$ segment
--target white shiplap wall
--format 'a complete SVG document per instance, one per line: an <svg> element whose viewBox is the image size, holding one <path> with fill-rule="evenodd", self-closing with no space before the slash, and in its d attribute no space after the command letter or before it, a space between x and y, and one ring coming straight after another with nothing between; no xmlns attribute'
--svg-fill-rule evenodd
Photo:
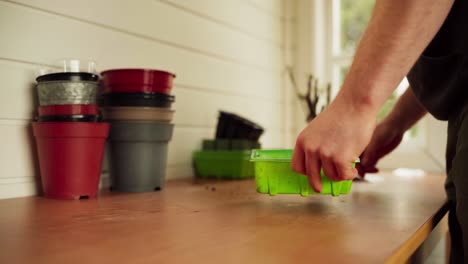
<svg viewBox="0 0 468 264"><path fill-rule="evenodd" d="M288 29L295 21L288 13L292 2L279 0L83 0L24 0L0 1L0 181L0 198L5 198L35 194L35 177L39 174L35 155L34 142L29 124L37 105L33 86L36 68L42 64L50 64L62 58L90 58L97 61L100 70L123 67L158 68L177 73L174 87L176 116L174 122L176 126L169 153L168 178L191 176L191 152L200 147L201 139L213 137L218 109L237 112L262 124L267 130L261 141L265 147L291 147L293 125L290 120L291 98L284 70L293 52L287 36Z"/></svg>

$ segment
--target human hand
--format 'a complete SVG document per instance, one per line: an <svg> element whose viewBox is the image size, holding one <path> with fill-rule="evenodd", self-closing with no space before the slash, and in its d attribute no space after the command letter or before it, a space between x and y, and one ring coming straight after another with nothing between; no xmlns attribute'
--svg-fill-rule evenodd
<svg viewBox="0 0 468 264"><path fill-rule="evenodd" d="M299 173L307 175L310 184L316 192L320 192L322 188L320 173L321 166L328 178L334 181L338 181L352 179L357 176L357 170L352 168L352 164L363 151L368 144L374 130L376 121L374 113L337 98L328 108L314 119L300 134L297 139L292 161L292 169Z"/></svg>
<svg viewBox="0 0 468 264"><path fill-rule="evenodd" d="M364 177L366 173L374 173L379 171L376 167L377 162L383 157L393 151L401 142L404 134L404 130L398 127L400 126L394 125L387 121L384 121L377 126L372 136L371 140L369 144L365 149L360 158L360 163L356 166L361 177Z"/></svg>

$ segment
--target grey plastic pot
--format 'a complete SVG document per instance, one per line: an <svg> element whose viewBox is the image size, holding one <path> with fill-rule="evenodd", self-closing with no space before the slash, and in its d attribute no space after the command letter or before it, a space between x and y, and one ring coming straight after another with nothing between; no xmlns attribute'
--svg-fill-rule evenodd
<svg viewBox="0 0 468 264"><path fill-rule="evenodd" d="M97 82L89 81L48 81L46 82L39 82L37 86L39 101L40 106L54 105L79 104L96 104L97 100L98 85Z"/></svg>
<svg viewBox="0 0 468 264"><path fill-rule="evenodd" d="M166 165L167 161L168 145L173 133L173 124L152 122L116 122L112 123L109 138L109 154L110 162L111 190L115 191L132 192L145 192L163 189L165 181Z"/></svg>

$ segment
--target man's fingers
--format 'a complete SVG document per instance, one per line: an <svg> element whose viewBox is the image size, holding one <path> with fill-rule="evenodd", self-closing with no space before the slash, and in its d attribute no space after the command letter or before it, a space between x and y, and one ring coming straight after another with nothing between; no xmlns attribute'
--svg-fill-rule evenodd
<svg viewBox="0 0 468 264"><path fill-rule="evenodd" d="M321 163L323 167L324 172L327 177L328 178L333 181L339 181L338 175L336 171L335 167L332 161L329 157L325 155L321 155Z"/></svg>
<svg viewBox="0 0 468 264"><path fill-rule="evenodd" d="M339 180L348 180L353 179L357 176L358 172L357 169L353 168L351 162L336 162L334 163L338 176Z"/></svg>
<svg viewBox="0 0 468 264"><path fill-rule="evenodd" d="M359 163L357 163L356 166L356 168L358 172L359 176L361 176L363 179L366 173L366 171L364 167Z"/></svg>
<svg viewBox="0 0 468 264"><path fill-rule="evenodd" d="M301 174L306 174L305 161L305 156L304 152L300 146L299 144L296 144L292 159L292 163L291 164L292 170Z"/></svg>
<svg viewBox="0 0 468 264"><path fill-rule="evenodd" d="M375 173L379 172L379 169L375 167L371 167L369 168L365 168L367 174L368 173Z"/></svg>
<svg viewBox="0 0 468 264"><path fill-rule="evenodd" d="M293 155L292 162L291 166L293 170L301 174L307 175L309 182L313 189L317 192L321 192L322 187L320 175L320 170L321 166L320 161L318 156L311 152L307 153L302 149L300 142L297 142L295 148Z"/></svg>
<svg viewBox="0 0 468 264"><path fill-rule="evenodd" d="M379 169L374 166L368 167L364 167L362 164L358 163L356 164L356 168L358 172L359 176L362 176L360 177L364 178L366 173L375 173L379 172Z"/></svg>
<svg viewBox="0 0 468 264"><path fill-rule="evenodd" d="M374 153L375 152L372 148L372 146L368 146L362 154L360 160L362 166L365 166L374 162L374 160L375 160L373 156L375 156Z"/></svg>
<svg viewBox="0 0 468 264"><path fill-rule="evenodd" d="M322 189L322 184L320 174L321 165L319 157L316 153L310 152L306 152L305 155L306 163L305 161L306 172L309 182L313 188L316 192L320 193Z"/></svg>

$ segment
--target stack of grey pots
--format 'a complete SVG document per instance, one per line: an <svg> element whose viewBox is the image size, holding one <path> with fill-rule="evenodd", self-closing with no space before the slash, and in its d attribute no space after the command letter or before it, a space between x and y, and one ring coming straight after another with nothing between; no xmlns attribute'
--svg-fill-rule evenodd
<svg viewBox="0 0 468 264"><path fill-rule="evenodd" d="M101 99L103 118L111 123L108 145L108 153L112 191L133 192L146 192L164 189L169 141L171 140L174 126L171 122L175 111L170 108L175 98L170 93L172 86L172 81L175 75L164 71L141 69L115 69L102 72L101 84L102 88Z"/></svg>

